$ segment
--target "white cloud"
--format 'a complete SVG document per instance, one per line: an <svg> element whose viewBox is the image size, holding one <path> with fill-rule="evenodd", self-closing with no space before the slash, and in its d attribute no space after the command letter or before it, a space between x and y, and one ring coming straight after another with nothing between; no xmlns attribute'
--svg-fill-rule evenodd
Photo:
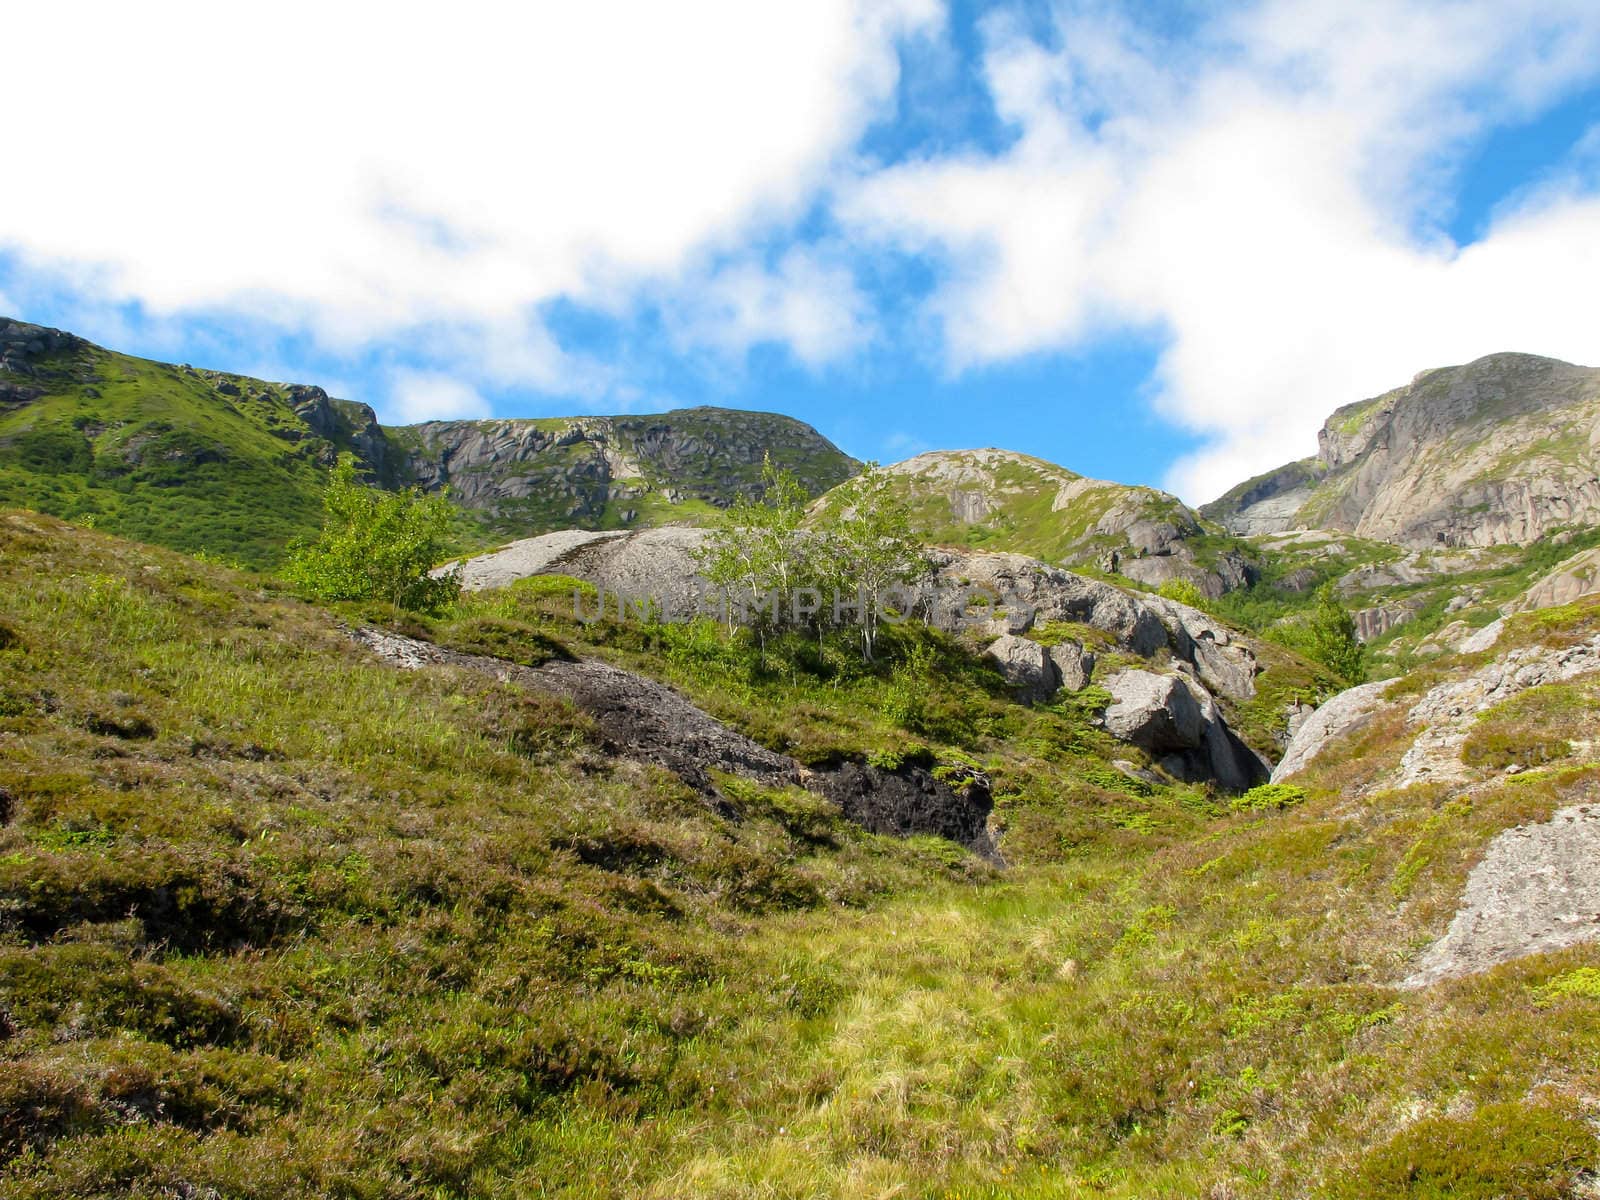
<svg viewBox="0 0 1600 1200"><path fill-rule="evenodd" d="M698 286L684 289L675 301L661 305L679 347L708 346L735 360L754 344L769 343L787 344L796 359L815 369L860 349L872 336L873 324L867 300L860 292L848 265L809 249L792 248L771 268L755 260L740 260L711 272Z"/></svg>
<svg viewBox="0 0 1600 1200"><path fill-rule="evenodd" d="M1591 0L1549 0L1515 11L1499 0L1262 0L1207 19L1180 37L1138 24L1144 6L1060 3L1051 38L999 7L983 19L982 80L1016 143L994 156L968 148L885 168L860 156L862 132L891 109L904 41L921 37L951 94L955 41L929 42L944 20L940 0L693 0L685 5L609 0L508 10L477 0L442 10L414 5L138 6L67 0L8 13L6 87L31 113L8 128L7 155L30 166L28 187L0 188L0 251L25 265L7 285L16 300L47 278L74 296L79 330L116 345L126 302L139 301L146 347L208 314L216 327L303 333L355 360L412 362L393 378L393 417L485 412L479 393L525 386L604 408L651 406L651 375L633 371L631 338L658 318L674 348L734 371L751 345L780 344L811 369L846 360L902 331L897 297L882 314L856 283L863 259L890 245L926 257L940 283L913 329L932 328L951 372L1134 329L1164 338L1154 403L1208 446L1173 468L1168 482L1193 501L1313 447L1312 431L1331 408L1402 382L1419 369L1509 348L1600 361L1590 290L1600 252L1600 132L1567 165L1508 199L1473 246L1449 241L1453 170L1487 128L1526 119L1600 71L1600 13ZM571 353L545 323L557 300L598 309L619 319L617 362Z"/></svg>
<svg viewBox="0 0 1600 1200"><path fill-rule="evenodd" d="M404 368L390 372L388 401L380 409L379 416L387 424L410 424L428 420L458 420L487 418L490 414L490 406L476 390L453 376L435 372Z"/></svg>
<svg viewBox="0 0 1600 1200"><path fill-rule="evenodd" d="M564 387L570 367L529 314L556 296L625 309L641 281L668 280L708 251L796 213L894 90L897 39L938 26L936 0L700 0L682 5L630 0L512 6L469 0L455 5L279 3L268 7L185 2L150 6L66 1L7 13L7 42L27 51L7 56L7 94L24 99L31 116L8 129L8 157L29 164L29 186L0 190L0 243L35 271L77 272L84 290L109 301L139 300L155 316L211 310L248 314L348 349L415 327L449 325L482 344L485 379L513 375L542 387ZM798 315L766 324L820 345L825 317Z"/></svg>
<svg viewBox="0 0 1600 1200"><path fill-rule="evenodd" d="M1551 3L1517 17L1490 0L1454 4L1275 0L1212 24L1183 47L1166 46L1101 11L1059 14L1059 49L1047 49L1005 19L987 23L986 77L999 111L1020 133L1005 154L920 161L861 178L839 209L857 235L947 257L950 271L930 301L952 369L1040 350L1077 347L1110 328L1141 327L1164 335L1157 407L1211 444L1174 467L1167 482L1190 500L1207 500L1249 474L1314 450L1313 430L1333 407L1402 383L1418 370L1508 348L1600 360L1600 331L1586 297L1600 253L1600 205L1570 181L1529 193L1497 218L1483 241L1461 250L1444 237L1449 162L1489 122L1525 119L1600 63L1600 11L1586 3Z"/></svg>

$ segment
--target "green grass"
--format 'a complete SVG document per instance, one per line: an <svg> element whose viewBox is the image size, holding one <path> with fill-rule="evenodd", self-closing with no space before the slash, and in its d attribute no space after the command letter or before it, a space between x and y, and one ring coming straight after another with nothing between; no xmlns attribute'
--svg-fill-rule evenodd
<svg viewBox="0 0 1600 1200"><path fill-rule="evenodd" d="M482 594L412 632L524 662L551 653L596 654L666 679L757 737L821 757L872 753L983 767L994 781L1007 870L998 872L944 842L864 835L811 793L728 782L723 816L670 776L606 756L584 714L551 699L450 668L401 673L347 642L337 623L385 613L310 608L264 580L24 514L0 514L0 790L13 799L0 838L0 1187L9 1197L224 1196L1104 1197L1557 1195L1596 1160L1600 1011L1583 981L1600 967L1600 948L1575 948L1413 994L1387 987L1448 922L1467 871L1496 832L1592 793L1597 767L1490 780L1463 805L1426 790L1351 794L1404 744L1401 731L1377 722L1350 752L1237 812L1205 789L1132 780L1110 764L1136 752L1107 742L1080 705L1024 710L959 642L910 629L870 671L830 644L756 647L707 627L578 626L561 579ZM1514 631L1559 640L1591 618L1586 608Z"/></svg>

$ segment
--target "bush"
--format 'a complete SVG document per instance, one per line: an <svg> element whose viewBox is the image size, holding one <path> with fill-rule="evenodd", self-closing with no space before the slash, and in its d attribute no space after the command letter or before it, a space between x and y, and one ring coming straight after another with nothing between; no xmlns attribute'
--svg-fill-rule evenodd
<svg viewBox="0 0 1600 1200"><path fill-rule="evenodd" d="M1307 796L1305 789L1297 785L1268 783L1256 786L1234 799L1231 807L1236 811L1280 810L1295 806L1303 802Z"/></svg>
<svg viewBox="0 0 1600 1200"><path fill-rule="evenodd" d="M1206 597L1192 581L1179 578L1170 580L1160 586L1157 592L1161 597L1198 609L1203 609L1207 601Z"/></svg>
<svg viewBox="0 0 1600 1200"><path fill-rule="evenodd" d="M411 611L439 614L460 595L459 571L435 578L429 572L444 554L453 511L444 496L424 496L414 489L390 494L361 485L356 478L353 456L342 455L333 469L324 501L326 520L318 540L295 549L284 574L315 600L382 600Z"/></svg>
<svg viewBox="0 0 1600 1200"><path fill-rule="evenodd" d="M1410 1197L1416 1200L1486 1200L1506 1196L1556 1199L1573 1193L1568 1189L1572 1176L1595 1159L1594 1136L1579 1114L1561 1107L1502 1103L1485 1105L1467 1117L1438 1117L1416 1122L1367 1159L1359 1173L1333 1195L1355 1197Z"/></svg>
<svg viewBox="0 0 1600 1200"><path fill-rule="evenodd" d="M1318 591L1314 608L1306 619L1272 628L1268 632L1269 637L1326 667L1349 685L1361 684L1366 678L1366 648L1358 638L1354 618L1340 600L1332 584L1325 584Z"/></svg>

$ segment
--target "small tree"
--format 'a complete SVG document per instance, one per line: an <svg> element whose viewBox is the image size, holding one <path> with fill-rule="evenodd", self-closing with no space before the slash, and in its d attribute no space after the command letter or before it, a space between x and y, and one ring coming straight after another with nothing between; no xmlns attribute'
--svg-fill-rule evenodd
<svg viewBox="0 0 1600 1200"><path fill-rule="evenodd" d="M882 608L893 590L917 579L926 569L921 543L912 532L909 508L893 489L891 477L872 462L865 471L834 490L835 505L818 530L822 581L837 597L854 596L857 622L861 631L863 660L873 662Z"/></svg>
<svg viewBox="0 0 1600 1200"><path fill-rule="evenodd" d="M764 638L766 628L782 624L797 589L809 585L809 549L800 528L805 514L806 492L789 470L778 468L769 457L764 458L762 472L763 494L759 500L741 497L723 512L700 556L702 575L722 593L731 626L736 605L755 613L757 633Z"/></svg>
<svg viewBox="0 0 1600 1200"><path fill-rule="evenodd" d="M1366 672L1365 658L1366 649L1358 637L1354 618L1340 600L1331 582L1318 589L1315 605L1306 627L1305 649L1310 656L1352 684L1364 682Z"/></svg>
<svg viewBox="0 0 1600 1200"><path fill-rule="evenodd" d="M435 578L429 572L445 553L453 509L444 495L425 496L415 489L399 492L382 492L359 483L352 455L341 455L332 469L324 499L325 521L317 540L294 548L285 569L286 576L312 597L326 601L379 599L411 611L438 613L461 593L459 570Z"/></svg>

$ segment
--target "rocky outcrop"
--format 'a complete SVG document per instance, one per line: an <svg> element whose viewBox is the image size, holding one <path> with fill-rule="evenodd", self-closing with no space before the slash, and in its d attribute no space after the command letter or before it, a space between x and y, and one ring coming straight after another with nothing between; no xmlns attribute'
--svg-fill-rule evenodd
<svg viewBox="0 0 1600 1200"><path fill-rule="evenodd" d="M73 334L0 316L0 372L16 376L33 377L42 362L62 354L85 348L90 344Z"/></svg>
<svg viewBox="0 0 1600 1200"><path fill-rule="evenodd" d="M90 344L69 333L0 316L0 410L29 403L45 393L41 371L46 364L59 357L72 354Z"/></svg>
<svg viewBox="0 0 1600 1200"><path fill-rule="evenodd" d="M1567 559L1537 581L1520 597L1502 610L1507 613L1542 609L1570 603L1600 591L1600 548L1592 548L1578 553Z"/></svg>
<svg viewBox="0 0 1600 1200"><path fill-rule="evenodd" d="M1271 782L1283 781L1303 770L1328 746L1361 729L1384 704L1383 694L1389 685L1387 681L1377 681L1348 689L1333 696L1303 720L1292 736L1282 758L1272 772Z"/></svg>
<svg viewBox="0 0 1600 1200"><path fill-rule="evenodd" d="M1551 952L1600 938L1600 806L1583 805L1558 810L1549 821L1507 829L1491 842L1482 861L1471 871L1460 906L1446 933L1424 952L1400 986L1413 990L1445 979L1475 973L1528 954Z"/></svg>
<svg viewBox="0 0 1600 1200"><path fill-rule="evenodd" d="M674 690L644 676L593 660L558 656L533 666L445 649L428 642L380 630L358 628L350 636L383 659L408 671L433 666L452 667L566 698L595 719L603 749L618 757L654 764L672 772L728 816L738 813L721 795L713 772L732 774L772 787L801 786L823 794L839 806L842 815L872 832L901 836L929 834L945 837L996 863L1001 862L987 827L993 803L988 780L979 772L966 768L943 778L920 766L909 764L892 770L851 762L830 770L810 771L789 757L766 748L710 716Z"/></svg>
<svg viewBox="0 0 1600 1200"><path fill-rule="evenodd" d="M1251 649L1223 626L1197 609L1157 596L1136 594L1016 554L931 550L928 575L914 588L911 612L938 628L986 636L989 656L1025 702L1047 701L1063 687L1078 691L1091 680L1096 656L1072 638L1049 649L1023 635L1044 622L1075 622L1106 633L1128 652L1173 666L1186 676L1181 685L1205 714L1195 742L1170 748L1184 779L1214 777L1227 786L1246 786L1266 770L1227 728L1213 695L1241 703L1254 697L1258 663ZM596 585L602 598L581 601L580 614L620 616L649 612L674 620L697 614L727 616L715 593L703 582L697 553L710 535L699 528L663 528L627 533L568 531L527 539L465 562L462 579L468 588L500 586L530 574L566 574Z"/></svg>
<svg viewBox="0 0 1600 1200"><path fill-rule="evenodd" d="M938 627L959 630L970 617L968 607L976 597L995 597L1013 619L1014 632L1024 633L1037 624L1055 621L1078 622L1106 632L1133 653L1147 657L1164 650L1192 668L1209 689L1240 701L1253 697L1258 666L1254 654L1227 629L1197 609L1157 596L1133 593L1020 555L935 549L929 556L934 569L923 614Z"/></svg>
<svg viewBox="0 0 1600 1200"><path fill-rule="evenodd" d="M1165 675L1137 669L1120 671L1104 682L1114 699L1103 716L1107 733L1147 750L1171 776L1185 780L1215 780L1228 790L1241 791L1267 778L1267 767L1229 731L1210 695L1182 675Z"/></svg>
<svg viewBox="0 0 1600 1200"><path fill-rule="evenodd" d="M1461 761L1461 750L1480 713L1530 688L1569 680L1600 670L1600 634L1586 642L1557 649L1538 645L1516 648L1464 678L1447 681L1429 690L1408 712L1408 725L1419 732L1402 759L1394 787L1405 787L1421 783L1462 783L1470 781L1475 773Z"/></svg>
<svg viewBox="0 0 1600 1200"><path fill-rule="evenodd" d="M1197 515L1169 493L1088 478L1043 460L1006 450L931 451L886 468L896 493L910 506L915 530L931 541L959 545L978 540L990 548L1021 553L1066 566L1094 563L1153 589L1176 579L1191 583L1203 593L1215 597L1248 584L1254 577L1254 564L1237 549L1225 549L1201 561L1190 542L1206 532Z"/></svg>
<svg viewBox="0 0 1600 1200"><path fill-rule="evenodd" d="M1020 555L935 549L928 554L930 571L916 587L914 613L945 630L982 629L993 637L1024 634L1044 621L1078 622L1106 632L1133 653L1147 657L1164 651L1190 668L1210 691L1241 702L1255 695L1254 678L1259 669L1254 653L1225 627L1197 609L1157 596L1137 594ZM722 616L716 599L699 574L698 550L709 536L705 530L672 527L625 533L560 532L523 540L465 562L462 581L468 589L502 585L530 574L567 574L591 583L612 595L650 603L664 616L681 618L698 612Z"/></svg>
<svg viewBox="0 0 1600 1200"><path fill-rule="evenodd" d="M1495 354L1466 365L1423 372L1407 386L1336 411L1320 431L1318 457L1251 480L1200 511L1235 531L1268 532L1293 528L1327 528L1416 548L1529 544L1564 526L1600 522L1600 371L1524 354Z"/></svg>
<svg viewBox="0 0 1600 1200"><path fill-rule="evenodd" d="M332 398L322 387L294 384L283 385L283 396L310 433L327 441L337 449L353 453L370 478L387 485L398 482L396 456L391 451L389 440L373 409L367 405ZM220 394L239 394L239 386L229 377L206 373ZM298 433L286 429L280 435Z"/></svg>
<svg viewBox="0 0 1600 1200"><path fill-rule="evenodd" d="M1410 621L1427 606L1427 599L1422 597L1409 597L1355 610L1352 615L1358 639L1364 643L1371 642Z"/></svg>

